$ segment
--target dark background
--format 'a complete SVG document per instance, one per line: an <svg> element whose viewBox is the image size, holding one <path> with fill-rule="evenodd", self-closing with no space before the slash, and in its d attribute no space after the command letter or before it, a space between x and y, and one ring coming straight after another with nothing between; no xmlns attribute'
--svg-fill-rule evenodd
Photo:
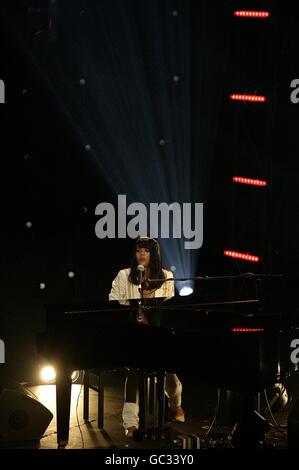
<svg viewBox="0 0 299 470"><path fill-rule="evenodd" d="M127 194L131 201L204 202L204 246L192 252L169 250L166 241L162 241L167 268L172 263L181 267L177 274L182 276L239 274L247 272L283 274L283 279L265 281L267 309L295 315L297 311L298 209L298 138L299 106L290 102L290 82L299 76L299 15L294 2L257 2L231 1L214 3L203 0L27 1L1 1L1 61L0 77L6 84L6 103L0 107L1 125L1 166L0 337L6 344L6 364L0 368L19 380L35 380L39 364L44 361L36 352L35 337L45 326L45 303L106 303L112 280L118 271L129 263L132 243L130 239L97 239L94 229L98 217L94 213L97 204L104 201L116 204L117 194ZM244 286L218 282L195 284L196 300L234 299L247 292ZM234 18L233 10L247 9L271 10L271 18L264 20ZM261 256L260 264L233 260L223 256L225 248ZM262 94L268 98L265 104L229 101L230 93ZM270 184L265 188L232 184L232 175L264 179ZM76 274L74 278L67 277L70 270Z"/></svg>

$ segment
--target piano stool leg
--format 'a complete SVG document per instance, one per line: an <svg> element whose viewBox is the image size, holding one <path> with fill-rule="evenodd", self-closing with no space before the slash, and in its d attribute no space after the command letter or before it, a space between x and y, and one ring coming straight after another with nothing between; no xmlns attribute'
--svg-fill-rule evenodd
<svg viewBox="0 0 299 470"><path fill-rule="evenodd" d="M160 436L161 439L165 438L166 436L164 432L165 418L165 399L166 377L166 373L164 372L159 372L157 376L157 385L158 407L158 428Z"/></svg>
<svg viewBox="0 0 299 470"><path fill-rule="evenodd" d="M103 376L101 376L101 372L99 372L98 375L98 428L102 430L103 428L104 430L104 387Z"/></svg>
<svg viewBox="0 0 299 470"><path fill-rule="evenodd" d="M89 389L90 375L89 371L85 370L84 372L83 389L83 419L86 421L88 421L89 417Z"/></svg>
<svg viewBox="0 0 299 470"><path fill-rule="evenodd" d="M259 392L257 392L256 399L256 409L258 413L261 413L261 393Z"/></svg>
<svg viewBox="0 0 299 470"><path fill-rule="evenodd" d="M155 375L151 375L151 376L147 378L148 384L147 400L148 402L148 413L153 415L155 425L157 422L157 386L156 377Z"/></svg>
<svg viewBox="0 0 299 470"><path fill-rule="evenodd" d="M56 408L57 430L57 440L59 448L64 447L67 445L69 437L69 424L70 416L71 394L72 381L71 376L71 370L66 367L63 367L63 365L59 365L56 369Z"/></svg>
<svg viewBox="0 0 299 470"><path fill-rule="evenodd" d="M149 414L154 414L155 416L156 411L155 407L156 401L156 379L155 375L152 375L147 378L147 402L148 400L147 406L147 410Z"/></svg>
<svg viewBox="0 0 299 470"><path fill-rule="evenodd" d="M146 431L147 433L146 426L146 398L147 382L147 378L145 374L142 370L139 370L139 428L142 433L146 436Z"/></svg>

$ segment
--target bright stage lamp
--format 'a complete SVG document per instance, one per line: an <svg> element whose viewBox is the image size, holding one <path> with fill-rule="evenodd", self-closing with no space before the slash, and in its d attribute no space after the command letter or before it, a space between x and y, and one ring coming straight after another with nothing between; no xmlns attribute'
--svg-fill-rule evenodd
<svg viewBox="0 0 299 470"><path fill-rule="evenodd" d="M182 287L179 291L179 295L182 296L187 296L192 294L193 292L193 288L190 286L186 286Z"/></svg>
<svg viewBox="0 0 299 470"><path fill-rule="evenodd" d="M51 366L45 366L47 367L43 367L41 371L41 377L44 382L50 383L54 382L56 378L56 374L55 369Z"/></svg>

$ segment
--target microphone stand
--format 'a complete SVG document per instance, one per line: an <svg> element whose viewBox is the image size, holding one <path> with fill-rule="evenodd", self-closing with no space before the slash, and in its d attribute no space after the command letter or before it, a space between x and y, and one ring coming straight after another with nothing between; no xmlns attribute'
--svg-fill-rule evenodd
<svg viewBox="0 0 299 470"><path fill-rule="evenodd" d="M143 303L144 298L143 296L144 284L142 272L141 271L140 278L140 283L138 287L140 293L140 297L138 301L137 319L137 323L141 323L144 319L144 311L143 313L144 305L144 301Z"/></svg>

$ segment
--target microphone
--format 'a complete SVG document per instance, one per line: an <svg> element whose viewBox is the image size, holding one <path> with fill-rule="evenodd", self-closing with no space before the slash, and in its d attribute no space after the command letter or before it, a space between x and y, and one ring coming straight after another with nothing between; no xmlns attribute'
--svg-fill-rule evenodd
<svg viewBox="0 0 299 470"><path fill-rule="evenodd" d="M143 273L145 269L143 265L142 266L141 264L137 266L137 276L139 287L140 289L141 287L141 285L143 281Z"/></svg>

